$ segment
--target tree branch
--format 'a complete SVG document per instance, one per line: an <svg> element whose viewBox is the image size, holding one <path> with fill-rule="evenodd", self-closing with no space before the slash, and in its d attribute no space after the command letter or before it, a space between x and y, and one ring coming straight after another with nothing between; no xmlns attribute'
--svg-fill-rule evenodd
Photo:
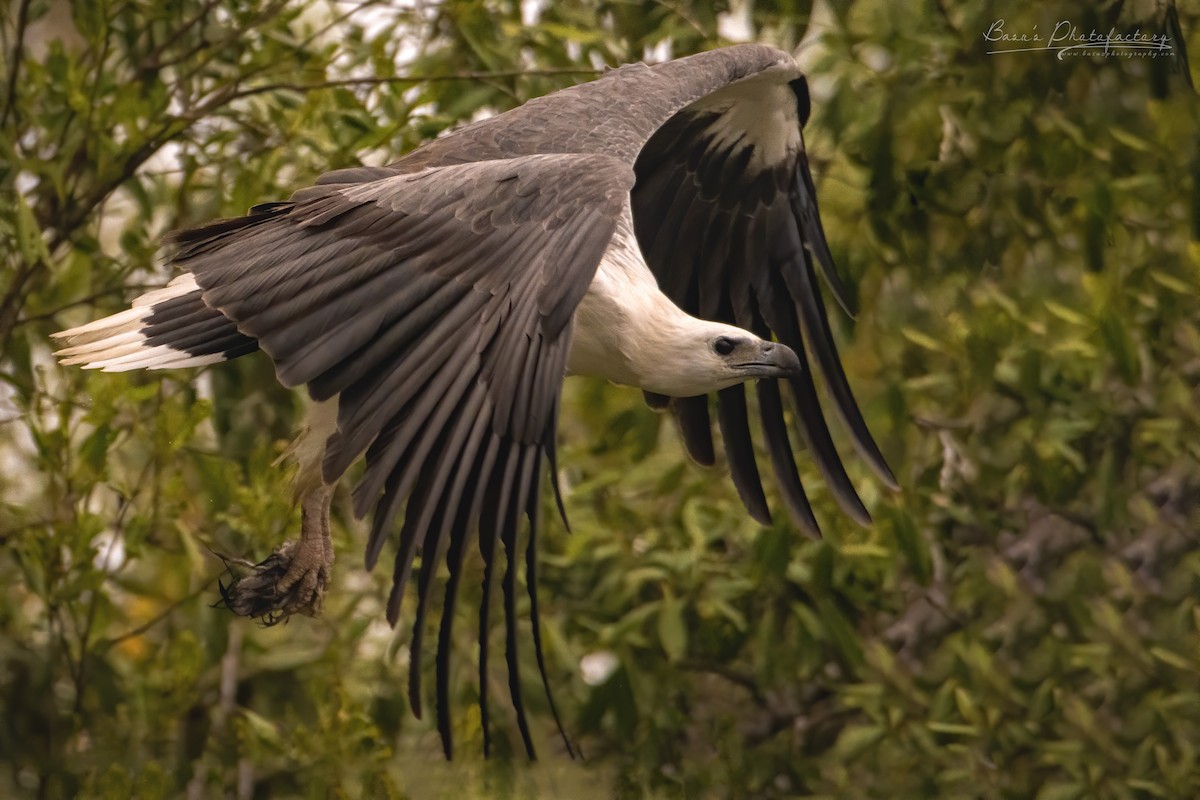
<svg viewBox="0 0 1200 800"><path fill-rule="evenodd" d="M218 573L203 581L198 588L175 601L149 620L126 632L107 640L97 642L94 649L99 651L108 649L130 639L135 638L144 634L159 623L165 620L180 607L207 592L213 584L217 581L222 573Z"/></svg>
<svg viewBox="0 0 1200 800"><path fill-rule="evenodd" d="M32 0L21 0L18 12L16 34L10 61L6 95L3 109L0 112L0 128L5 126L15 106L15 94L24 53L25 34L28 23L29 10Z"/></svg>
<svg viewBox="0 0 1200 800"><path fill-rule="evenodd" d="M691 660L684 660L679 664L680 668L686 671L710 673L747 690L756 704L762 707L770 706L768 700L754 678L731 667L721 664Z"/></svg>
<svg viewBox="0 0 1200 800"><path fill-rule="evenodd" d="M74 203L63 217L52 225L49 219L39 218L40 225L56 229L48 248L53 252L68 240L74 232L110 194L135 175L138 169L164 145L186 131L195 123L236 100L274 91L287 90L302 92L353 86L368 86L466 80L488 80L532 76L595 75L599 70L588 68L554 68L550 69L497 71L472 71L437 75L369 78L351 78L311 83L278 82L240 89L237 82L230 83L186 114L168 120L125 160L121 170L95 187L87 196ZM21 264L0 301L0 352L5 348L17 322L16 308L23 296L23 287L42 264L35 262Z"/></svg>
<svg viewBox="0 0 1200 800"><path fill-rule="evenodd" d="M148 284L138 284L110 288L70 302L49 311L34 315L18 317L14 326L19 326L35 322L43 321L55 318L62 312L75 307L92 304L99 300L112 296L122 295L130 291L141 293L159 287Z"/></svg>
<svg viewBox="0 0 1200 800"><path fill-rule="evenodd" d="M162 60L166 49L177 42L190 30L203 19L219 4L222 0L209 0L202 9L194 16L174 31L149 54L141 61L141 70L146 71L152 71L159 70L167 66L172 66L188 58L192 54L205 46L203 42L193 49L182 55L166 61Z"/></svg>
<svg viewBox="0 0 1200 800"><path fill-rule="evenodd" d="M357 86L371 86L401 84L417 84L431 82L443 82L459 80L475 80L482 81L531 76L596 75L600 70L589 68L556 68L554 69L498 71L472 71L439 75L354 78L308 83L280 82L251 87L234 92L228 100L234 100L274 91L287 90L301 92Z"/></svg>

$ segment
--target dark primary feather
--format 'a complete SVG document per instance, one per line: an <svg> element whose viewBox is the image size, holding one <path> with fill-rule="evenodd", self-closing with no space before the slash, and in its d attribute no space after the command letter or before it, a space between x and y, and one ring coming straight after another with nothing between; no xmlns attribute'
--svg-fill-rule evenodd
<svg viewBox="0 0 1200 800"><path fill-rule="evenodd" d="M894 488L896 481L865 425L841 366L811 262L816 258L837 301L849 311L846 292L837 275L820 222L815 192L801 140L784 161L753 169L751 141L719 137L722 111L688 108L669 119L642 149L635 167L637 182L631 198L637 239L663 291L684 310L701 317L731 323L788 344L804 362L805 346L815 356L840 417L846 422L856 449L885 483ZM865 524L871 521L844 469L826 424L809 369L791 381L801 432L833 494L849 515ZM751 442L745 386L736 386L718 393L718 417L733 482L752 517L766 524L770 519ZM771 464L792 519L814 535L820 532L799 479L787 432L784 407L776 382L762 380L757 387L761 423ZM705 398L680 398L669 401L690 455L704 465L713 462L711 423ZM808 118L808 93L803 78L789 84L796 96L798 126ZM664 406L662 398L648 397L652 405Z"/></svg>
<svg viewBox="0 0 1200 800"><path fill-rule="evenodd" d="M367 551L368 567L375 562L402 506L406 506L394 563L387 618L395 623L417 552L421 552L409 698L417 715L421 709L421 658L436 569L444 561L451 572L438 637L437 669L438 725L447 755L451 752L448 707L450 629L467 537L477 528L490 584L498 540L506 553L503 584L510 683L519 726L531 757L533 746L520 693L515 592L521 515L533 526L527 549L536 537L538 488L543 454L553 459L555 415L569 347L571 315L590 283L633 184L631 167L608 156L548 155L436 168L414 175L386 169L343 170L296 194L288 204L270 204L240 221L226 221L178 237L175 263L193 273L205 299L269 354L284 385L307 384L317 400L339 395L338 430L329 440L324 461L325 480L333 481L365 450L367 468L354 494L356 514L375 508ZM481 626L481 670L485 670L489 587L485 587ZM539 632L534 640L539 671L546 672Z"/></svg>

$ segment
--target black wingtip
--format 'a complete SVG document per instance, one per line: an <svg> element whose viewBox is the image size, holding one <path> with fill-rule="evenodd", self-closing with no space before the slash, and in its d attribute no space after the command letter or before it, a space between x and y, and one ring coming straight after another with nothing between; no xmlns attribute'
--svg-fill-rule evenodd
<svg viewBox="0 0 1200 800"><path fill-rule="evenodd" d="M881 454L877 464L870 459L866 459L877 476L884 484L887 488L893 492L901 492L902 488L898 480Z"/></svg>
<svg viewBox="0 0 1200 800"><path fill-rule="evenodd" d="M760 507L752 507L747 505L747 511L754 520L764 527L770 527L773 523L773 519L768 507L765 503Z"/></svg>
<svg viewBox="0 0 1200 800"><path fill-rule="evenodd" d="M815 190L806 155L802 151L797 159L795 179L790 197L793 212L799 223L803 246L821 266L821 272L836 301L846 314L853 319L857 317L857 310L850 293L838 274L820 219Z"/></svg>
<svg viewBox="0 0 1200 800"><path fill-rule="evenodd" d="M378 525L373 521L372 529L369 535L367 548L364 553L364 564L365 570L369 572L373 571L382 552L384 542L386 541L386 531L388 526Z"/></svg>
<svg viewBox="0 0 1200 800"><path fill-rule="evenodd" d="M520 681L519 669L518 644L516 639L517 625L515 602L515 565L508 563L502 584L505 601L506 626L507 630L505 654L508 667L510 693L518 727L529 761L536 761L537 757L528 723ZM515 552L509 550L510 558L515 558Z"/></svg>
<svg viewBox="0 0 1200 800"><path fill-rule="evenodd" d="M560 400L556 399L553 411L548 421L547 428L544 432L542 441L547 444L542 447L546 456L550 474L550 480L554 497L559 514L567 533L571 533L571 528L566 509L559 479L556 449L554 444L557 427Z"/></svg>
<svg viewBox="0 0 1200 800"><path fill-rule="evenodd" d="M795 96L797 104L797 114L801 128L806 125L811 113L811 99L807 82L806 77L802 75L788 83Z"/></svg>
<svg viewBox="0 0 1200 800"><path fill-rule="evenodd" d="M792 520L803 532L815 539L820 539L822 535L819 525L800 480L784 415L779 380L764 380L757 384L756 391L759 401L761 427L782 498Z"/></svg>
<svg viewBox="0 0 1200 800"><path fill-rule="evenodd" d="M754 454L748 419L748 413L744 386L739 384L722 390L718 393L718 420L733 482L741 500L752 518L764 526L772 525L772 518L766 499Z"/></svg>
<svg viewBox="0 0 1200 800"><path fill-rule="evenodd" d="M701 395L696 397L674 398L670 404L678 425L688 454L697 464L707 467L713 466L716 460L713 442L707 395Z"/></svg>
<svg viewBox="0 0 1200 800"><path fill-rule="evenodd" d="M851 433L851 441L855 450L879 480L890 490L894 492L901 492L901 486L890 468L861 416L858 412L857 405L850 409L843 409L843 415Z"/></svg>
<svg viewBox="0 0 1200 800"><path fill-rule="evenodd" d="M810 372L806 370L801 376L789 380L800 411L799 417L803 434L819 470L843 512L862 525L871 525L871 518L845 471L821 413L820 406Z"/></svg>
<svg viewBox="0 0 1200 800"><path fill-rule="evenodd" d="M647 391L643 392L644 401L648 407L656 411L666 411L670 406L671 399L669 396Z"/></svg>
<svg viewBox="0 0 1200 800"><path fill-rule="evenodd" d="M530 534L525 553L527 591L530 601L530 617L535 656L550 711L563 742L571 759L575 760L575 751L565 729L553 698L547 673L541 634L541 625L537 589L537 574L536 543L539 530L538 495L535 482L526 504L526 513L530 526Z"/></svg>
<svg viewBox="0 0 1200 800"><path fill-rule="evenodd" d="M484 562L484 569L479 620L479 642L480 652L478 665L479 695L479 702L483 740L483 752L485 760L491 753L491 742L489 718L488 683L488 671L490 596L492 577L492 568L491 555L495 547L490 538L495 532L488 530L489 541L485 543L483 539L485 532L481 527L480 534L481 540L480 549Z"/></svg>
<svg viewBox="0 0 1200 800"><path fill-rule="evenodd" d="M855 498L858 502L855 508L847 509L847 513L856 523L865 528L870 528L873 524L873 519L870 513L861 502L861 500L855 494Z"/></svg>
<svg viewBox="0 0 1200 800"><path fill-rule="evenodd" d="M855 449L881 481L894 490L899 490L899 485L867 427L842 367L825 308L820 296L811 257L806 253L804 258L790 262L784 272L784 281L798 306L800 321L821 367L826 387L833 396L835 408L850 432L853 445Z"/></svg>
<svg viewBox="0 0 1200 800"><path fill-rule="evenodd" d="M404 582L398 579L399 571L398 565L393 574L393 583L388 598L386 608L386 618L390 626L393 628L397 625L404 592Z"/></svg>
<svg viewBox="0 0 1200 800"><path fill-rule="evenodd" d="M505 642L505 653L508 669L509 689L519 731L529 760L536 761L536 755L526 713L520 679L517 635L518 631L518 621L516 607L516 577L518 560L517 547L517 532L521 507L520 487L528 484L534 455L528 448L521 453L519 472L521 477L512 488L512 494L507 514L501 534L501 540L505 553L505 570L502 581L506 633Z"/></svg>
<svg viewBox="0 0 1200 800"><path fill-rule="evenodd" d="M421 665L426 611L426 586L431 583L429 573L433 571L433 564L422 563L418 572L418 604L410 644L410 652L408 690L408 698L415 717L419 720L422 715L421 676L422 672Z"/></svg>
<svg viewBox="0 0 1200 800"><path fill-rule="evenodd" d="M438 726L444 754L447 760L452 760L452 737L450 711L450 659L453 647L451 638L458 588L462 573L461 565L463 548L468 520L460 509L451 532L451 543L445 562L449 571L438 636L436 663L436 691Z"/></svg>
<svg viewBox="0 0 1200 800"><path fill-rule="evenodd" d="M801 433L822 476L843 511L857 521L867 520L869 525L870 517L847 474L832 440L821 407L806 353L805 341L794 303L800 299L795 297L795 291L790 292L793 303L788 302L790 287L776 284L759 296L760 308L765 322L777 333L779 340L793 349L800 361L802 368L799 374L787 379L796 401L797 417ZM790 231L792 236L799 238L794 226ZM785 284L781 276L774 280Z"/></svg>

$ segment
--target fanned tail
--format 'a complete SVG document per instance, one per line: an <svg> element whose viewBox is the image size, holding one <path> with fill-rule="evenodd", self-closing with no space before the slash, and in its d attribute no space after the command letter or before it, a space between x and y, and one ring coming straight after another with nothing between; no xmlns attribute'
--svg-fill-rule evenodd
<svg viewBox="0 0 1200 800"><path fill-rule="evenodd" d="M131 308L105 318L55 334L55 338L67 346L55 353L63 364L111 372L139 369L162 369L201 366L226 361L258 350L257 340L240 333L234 323L217 310L204 303L201 291L190 273L185 273L172 281L165 287L151 291L134 300Z"/></svg>

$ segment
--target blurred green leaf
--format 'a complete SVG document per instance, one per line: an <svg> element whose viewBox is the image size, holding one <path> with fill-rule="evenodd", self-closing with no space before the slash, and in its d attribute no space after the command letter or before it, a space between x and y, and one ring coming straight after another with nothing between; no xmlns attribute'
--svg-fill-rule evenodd
<svg viewBox="0 0 1200 800"><path fill-rule="evenodd" d="M681 603L668 591L664 596L658 614L658 635L664 651L671 661L679 661L686 653L687 649L688 635L684 621Z"/></svg>

